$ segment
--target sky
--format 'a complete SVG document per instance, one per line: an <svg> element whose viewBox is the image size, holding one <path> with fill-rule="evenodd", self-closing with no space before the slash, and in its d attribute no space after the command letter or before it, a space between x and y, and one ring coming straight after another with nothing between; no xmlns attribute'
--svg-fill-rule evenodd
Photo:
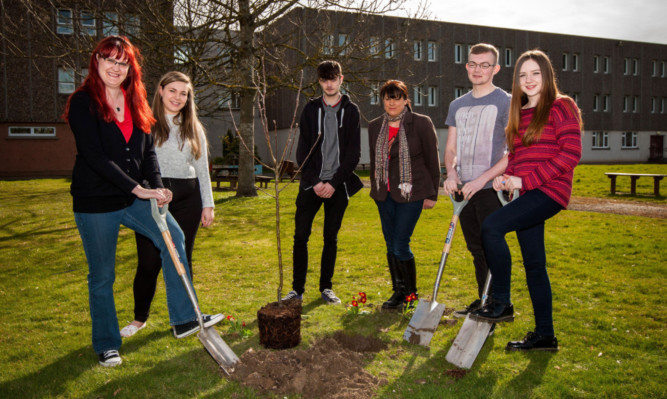
<svg viewBox="0 0 667 399"><path fill-rule="evenodd" d="M667 44L667 0L661 0L472 0L428 0L429 19L451 22L545 32L655 43ZM416 10L424 0L407 0L409 10Z"/></svg>

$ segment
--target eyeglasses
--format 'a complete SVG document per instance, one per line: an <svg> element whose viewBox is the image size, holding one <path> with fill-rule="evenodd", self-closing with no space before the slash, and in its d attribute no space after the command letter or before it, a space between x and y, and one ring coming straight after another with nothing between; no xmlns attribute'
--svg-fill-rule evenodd
<svg viewBox="0 0 667 399"><path fill-rule="evenodd" d="M483 70L487 70L490 68L495 66L497 64L484 63L478 64L474 62L468 62L467 65L470 69L474 70L478 67L482 69Z"/></svg>
<svg viewBox="0 0 667 399"><path fill-rule="evenodd" d="M122 69L126 69L130 68L128 63L116 61L115 59L108 57L102 57L102 59L106 62L109 67L117 66L121 68Z"/></svg>

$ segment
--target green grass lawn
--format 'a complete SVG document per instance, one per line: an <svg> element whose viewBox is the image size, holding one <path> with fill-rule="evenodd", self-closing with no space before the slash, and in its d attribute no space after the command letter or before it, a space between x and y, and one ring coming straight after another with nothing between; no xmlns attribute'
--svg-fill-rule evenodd
<svg viewBox="0 0 667 399"><path fill-rule="evenodd" d="M555 328L562 349L556 353L504 353L506 341L521 338L534 324L518 247L513 235L508 236L514 259L512 292L517 321L499 326L485 345L470 373L457 381L444 372L453 368L444 358L461 325L440 325L428 350L401 341L408 320L398 314L375 312L354 316L341 307L323 305L317 289L319 266L311 266L305 293L301 348L336 331L374 336L390 344L387 349L369 358L364 366L370 372L389 381L376 394L382 398L555 398L667 398L666 310L667 220L571 211L563 211L547 223L547 258L554 295ZM101 368L91 347L85 258L72 213L68 181L60 179L0 182L0 378L0 398L89 397L159 397L254 398L262 395L221 377L220 371L195 337L176 341L169 330L163 284L160 280L148 327L122 344L123 365L112 369ZM257 309L276 298L278 269L276 260L273 199L261 194L258 198L236 199L231 192L216 192L216 222L212 228L200 230L194 256L195 283L203 311L226 313L246 322L254 334L245 340L228 334L229 326L222 324L217 328L238 356L251 347L260 351L255 321ZM334 290L347 303L359 291L365 291L371 303L379 304L389 297L391 289L377 210L365 189L352 198L340 235ZM452 208L447 198L442 197L434 210L424 212L413 237L412 245L418 265L418 288L425 297L431 293ZM438 300L452 308L470 303L475 286L472 263L458 228L444 275ZM137 260L132 231L122 228L118 244L115 297L121 327L133 318L132 281ZM574 195L608 198L609 183L604 171L647 171L665 173L665 165L583 165L576 169ZM291 251L296 184L283 191L282 230L286 294L291 283ZM311 259L318 259L321 249L322 214L315 221L311 243ZM639 196L628 199L666 204L664 199ZM646 192L652 192L652 179Z"/></svg>

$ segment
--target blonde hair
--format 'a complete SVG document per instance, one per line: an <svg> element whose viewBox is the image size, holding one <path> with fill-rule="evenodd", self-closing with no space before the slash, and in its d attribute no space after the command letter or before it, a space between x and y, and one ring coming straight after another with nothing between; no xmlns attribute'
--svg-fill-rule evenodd
<svg viewBox="0 0 667 399"><path fill-rule="evenodd" d="M180 110L178 119L174 118L174 123L180 125L181 151L186 140L190 145L191 151L195 159L199 159L202 154L202 149L201 140L206 146L206 136L205 131L197 115L196 106L194 100L194 89L190 79L187 75L177 71L171 71L162 76L159 82L153 99L152 108L153 113L157 121L152 130L155 140L155 146L161 146L169 137L170 130L165 114L164 107L160 93L160 89L173 82L182 82L187 85L188 97L185 106Z"/></svg>

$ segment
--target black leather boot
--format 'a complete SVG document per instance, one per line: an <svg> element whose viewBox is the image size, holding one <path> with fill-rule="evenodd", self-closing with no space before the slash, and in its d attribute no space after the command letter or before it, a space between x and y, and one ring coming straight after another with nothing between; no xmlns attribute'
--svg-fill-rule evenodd
<svg viewBox="0 0 667 399"><path fill-rule="evenodd" d="M418 300L418 294L416 284L416 270L415 259L414 258L404 261L399 261L400 267L405 277L405 288L403 301L409 309L414 307L414 300ZM410 294L414 294L413 298L408 301L407 297L412 295Z"/></svg>
<svg viewBox="0 0 667 399"><path fill-rule="evenodd" d="M388 265L392 281L393 294L387 301L382 304L382 309L399 309L402 307L404 300L404 296L405 286L402 273L399 269L398 261L393 254L387 254Z"/></svg>

